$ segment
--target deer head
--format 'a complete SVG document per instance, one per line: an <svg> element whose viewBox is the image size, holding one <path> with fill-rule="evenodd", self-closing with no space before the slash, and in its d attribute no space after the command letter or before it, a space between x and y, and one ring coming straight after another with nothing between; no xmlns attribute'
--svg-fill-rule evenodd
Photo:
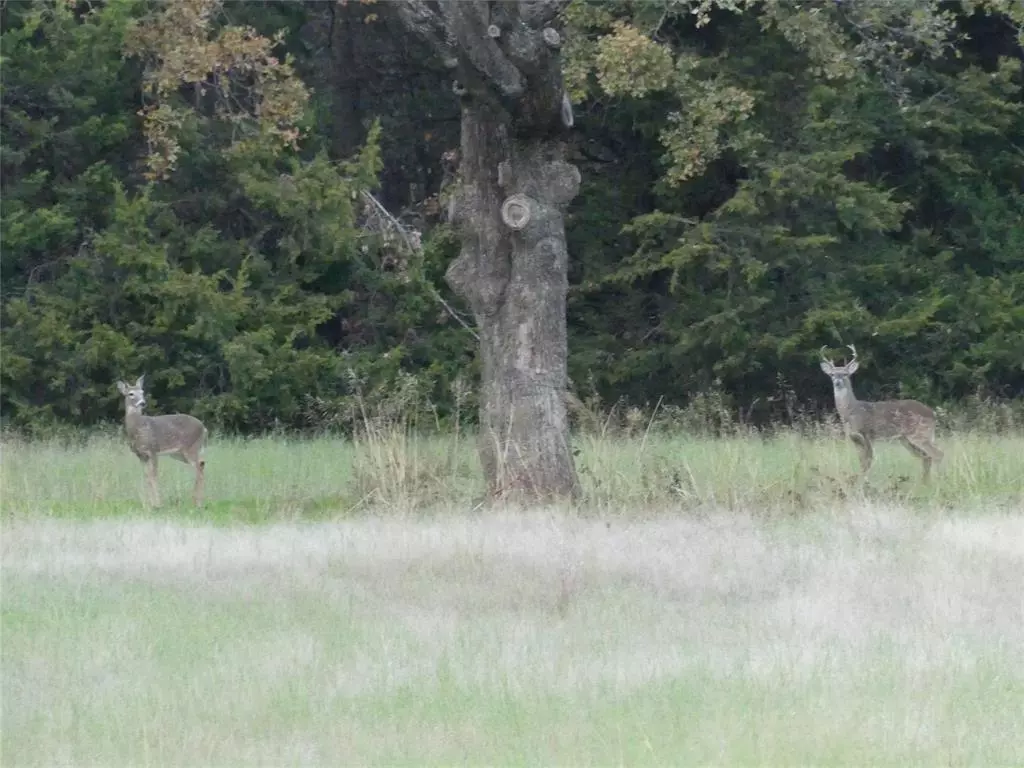
<svg viewBox="0 0 1024 768"><path fill-rule="evenodd" d="M836 366L831 359L825 357L825 345L821 348L820 352L822 359L820 365L823 372L830 377L837 395L844 395L848 392L852 392L850 385L850 376L856 372L859 366L855 348L853 344L847 345L853 354L852 359L846 364L842 366Z"/></svg>
<svg viewBox="0 0 1024 768"><path fill-rule="evenodd" d="M126 412L136 412L140 413L145 408L146 402L143 386L145 373L137 379L134 385L130 385L122 381L117 381L117 388L119 392L124 398L125 402Z"/></svg>

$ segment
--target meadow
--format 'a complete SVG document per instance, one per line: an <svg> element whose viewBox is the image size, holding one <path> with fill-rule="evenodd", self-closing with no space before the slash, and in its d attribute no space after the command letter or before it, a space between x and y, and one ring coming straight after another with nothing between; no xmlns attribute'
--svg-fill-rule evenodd
<svg viewBox="0 0 1024 768"><path fill-rule="evenodd" d="M402 430L367 431L360 439L214 438L207 453L207 504L199 511L189 505L189 468L168 459L161 462L162 509L145 509L141 467L118 436L101 434L73 441L2 442L2 761L4 765L425 765L429 764L1016 765L1024 763L1020 733L1024 677L1024 435L963 432L940 437L946 459L927 486L918 481L919 463L899 446L881 446L867 483L856 481L856 452L831 429L712 437L650 431L579 436L577 462L585 495L577 505L528 510L486 507L470 437L415 437Z"/></svg>

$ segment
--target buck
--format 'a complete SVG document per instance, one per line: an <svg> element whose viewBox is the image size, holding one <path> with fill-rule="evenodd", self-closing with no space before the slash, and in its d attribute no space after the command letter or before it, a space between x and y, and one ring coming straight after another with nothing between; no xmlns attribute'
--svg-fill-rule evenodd
<svg viewBox="0 0 1024 768"><path fill-rule="evenodd" d="M203 455L208 433L202 422L191 415L179 414L148 416L142 414L146 404L143 386L144 374L132 385L118 380L117 389L124 398L125 412L125 430L130 448L143 463L152 501L155 506L160 506L160 498L157 483L157 467L159 455L168 455L192 466L195 471L195 482L193 492L193 502L198 506L202 505L205 463Z"/></svg>
<svg viewBox="0 0 1024 768"><path fill-rule="evenodd" d="M859 401L854 394L851 377L858 369L857 353L854 345L848 345L853 354L852 360L844 366L837 366L825 356L825 346L821 350L821 369L832 380L836 407L847 434L857 447L863 475L867 474L873 460L872 441L880 439L897 439L913 454L922 460L924 481L928 480L933 462L941 462L943 454L935 444L935 414L931 408L915 400Z"/></svg>

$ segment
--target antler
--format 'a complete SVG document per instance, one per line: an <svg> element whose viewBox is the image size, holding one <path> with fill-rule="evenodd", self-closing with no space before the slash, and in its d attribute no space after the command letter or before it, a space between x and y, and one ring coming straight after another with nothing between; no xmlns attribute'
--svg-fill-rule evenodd
<svg viewBox="0 0 1024 768"><path fill-rule="evenodd" d="M832 364L832 360L825 356L825 350L827 349L827 345L823 345L820 349L819 352L823 361Z"/></svg>
<svg viewBox="0 0 1024 768"><path fill-rule="evenodd" d="M857 360L857 353L854 344L850 344L846 346L851 350L853 354L853 359L852 357L851 363Z"/></svg>

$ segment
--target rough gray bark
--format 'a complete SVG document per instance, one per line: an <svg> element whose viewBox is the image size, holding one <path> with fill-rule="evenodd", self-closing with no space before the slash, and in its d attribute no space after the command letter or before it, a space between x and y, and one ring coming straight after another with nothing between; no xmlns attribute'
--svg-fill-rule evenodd
<svg viewBox="0 0 1024 768"><path fill-rule="evenodd" d="M430 43L453 72L462 102L461 151L458 186L451 199L450 218L460 229L463 248L446 273L450 286L470 303L480 333L482 369L480 454L491 497L530 501L575 495L578 489L565 406L567 345L566 304L568 262L563 213L580 188L578 169L566 162L561 135L572 124L571 109L564 93L557 31L551 26L562 3L549 1L517 2L510 0L406 0L397 6L406 27Z"/></svg>

